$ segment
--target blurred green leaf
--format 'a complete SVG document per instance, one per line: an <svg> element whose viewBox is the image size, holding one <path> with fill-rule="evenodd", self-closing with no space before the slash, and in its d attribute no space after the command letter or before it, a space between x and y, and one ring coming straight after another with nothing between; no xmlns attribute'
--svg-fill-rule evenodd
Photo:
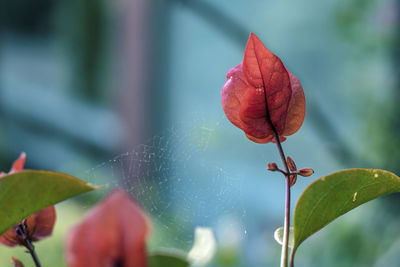
<svg viewBox="0 0 400 267"><path fill-rule="evenodd" d="M240 264L240 254L237 247L232 246L224 246L219 248L218 249L215 257L216 265L219 266L228 267L232 267L243 266L241 265Z"/></svg>
<svg viewBox="0 0 400 267"><path fill-rule="evenodd" d="M28 216L46 207L64 200L82 193L98 189L98 188L84 182L77 178L67 174L58 172L37 170L24 170L5 176L0 179L0 234L12 227Z"/></svg>
<svg viewBox="0 0 400 267"><path fill-rule="evenodd" d="M283 241L284 229L283 227L279 227L279 228L275 230L274 235L274 239L281 245L283 245ZM291 248L293 248L294 244L294 229L295 228L291 227L289 229L289 237L288 246Z"/></svg>
<svg viewBox="0 0 400 267"><path fill-rule="evenodd" d="M172 250L167 252L160 252L154 253L149 256L150 267L187 267L190 265L189 264L180 253L176 252L175 254Z"/></svg>
<svg viewBox="0 0 400 267"><path fill-rule="evenodd" d="M391 172L375 169L349 169L347 170L342 170L321 178L312 183L303 193L299 199L296 206L294 216L294 247L292 251L292 260L299 245L307 238L328 224L335 219L362 204L383 195L400 191L400 178Z"/></svg>

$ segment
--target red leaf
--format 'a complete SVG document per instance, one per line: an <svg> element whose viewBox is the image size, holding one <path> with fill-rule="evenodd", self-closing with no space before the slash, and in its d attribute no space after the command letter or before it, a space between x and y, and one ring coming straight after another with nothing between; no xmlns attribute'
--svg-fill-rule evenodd
<svg viewBox="0 0 400 267"><path fill-rule="evenodd" d="M23 170L26 158L26 154L23 152L22 152L17 160L15 160L9 172L8 173L0 172L0 178L8 174L11 174L15 172Z"/></svg>
<svg viewBox="0 0 400 267"><path fill-rule="evenodd" d="M70 231L67 237L66 250L67 261L70 267L104 266L111 267L115 266L134 267L147 267L146 256L146 240L150 232L151 224L147 216L131 196L121 189L117 189L112 192L89 212L81 223Z"/></svg>
<svg viewBox="0 0 400 267"><path fill-rule="evenodd" d="M26 234L28 239L32 241L38 241L47 237L51 235L53 230L56 218L56 214L54 206L50 206L30 216L26 220ZM19 245L24 247L25 242L21 236L17 235L16 230L18 226L13 227L4 233L0 237L0 243L7 246L12 247Z"/></svg>
<svg viewBox="0 0 400 267"><path fill-rule="evenodd" d="M269 51L254 34L250 34L246 48L243 62L232 69L227 73L227 80L222 89L222 105L225 113L230 121L235 125L243 130L248 138L253 141L259 143L275 142L273 127L278 134L280 141L285 141L285 137L295 133L300 127L304 119L305 111L305 103L304 94L299 80L291 73L287 70L279 58Z"/></svg>
<svg viewBox="0 0 400 267"><path fill-rule="evenodd" d="M54 206L49 206L30 216L26 220L26 234L28 239L32 241L38 241L51 235L53 230L56 218L56 212ZM24 246L25 242L21 237L16 234L16 230L18 226L14 226L0 236L0 242L4 245L12 247L19 245ZM22 152L19 158L14 162L10 171L8 174L10 174L23 170L26 158L26 154ZM4 173L0 173L0 178L8 175Z"/></svg>
<svg viewBox="0 0 400 267"><path fill-rule="evenodd" d="M53 230L56 218L56 214L55 207L52 205L34 214L34 223L33 221L34 226L30 226L29 217L27 221L28 225L28 229L33 228L34 230L31 236L32 241L38 241L51 235Z"/></svg>
<svg viewBox="0 0 400 267"><path fill-rule="evenodd" d="M19 171L23 170L25 163L26 159L26 155L25 152L23 152L19 155L21 156L14 162L10 171L9 174Z"/></svg>

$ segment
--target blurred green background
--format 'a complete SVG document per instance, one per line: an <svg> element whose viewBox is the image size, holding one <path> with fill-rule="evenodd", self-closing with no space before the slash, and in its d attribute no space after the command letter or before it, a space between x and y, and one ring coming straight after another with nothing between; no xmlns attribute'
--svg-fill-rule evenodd
<svg viewBox="0 0 400 267"><path fill-rule="evenodd" d="M273 231L283 223L284 182L278 174L266 172L267 162L280 162L276 148L272 145L253 144L226 119L220 104L220 93L227 71L240 62L249 33L255 32L268 48L280 57L285 64L302 82L307 102L306 120L299 132L283 143L285 152L295 160L298 167L313 167L316 173L311 177L298 180L292 196L295 201L312 180L342 168L364 167L387 169L400 175L400 47L399 22L400 2L393 0L283 1L138 0L104 1L98 0L16 0L0 2L0 168L6 172L22 150L27 153L27 168L46 169L68 172L92 183L124 187L144 205L153 218L154 228L150 249L155 250L161 247L175 247L186 251L191 247L195 225L209 226L214 229L220 249L211 266L279 266L280 247L273 239ZM400 261L400 196L391 195L369 203L344 216L306 241L296 253L297 266L397 266ZM67 231L104 192L80 197L57 206L58 218L54 236L36 245L44 266L63 266L63 240ZM33 266L22 248L9 249L0 247L0 266L11 266L9 259L11 255L21 258L27 266Z"/></svg>

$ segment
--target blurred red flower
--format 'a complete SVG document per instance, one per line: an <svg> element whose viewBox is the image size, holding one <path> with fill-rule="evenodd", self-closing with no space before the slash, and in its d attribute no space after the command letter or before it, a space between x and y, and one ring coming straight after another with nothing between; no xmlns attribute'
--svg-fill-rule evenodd
<svg viewBox="0 0 400 267"><path fill-rule="evenodd" d="M100 266L105 267L147 267L146 241L151 229L151 223L147 216L144 212L128 193L121 189L117 189L112 192L89 212L81 223L73 228L68 234L66 242L66 256L69 266L74 267Z"/></svg>
<svg viewBox="0 0 400 267"><path fill-rule="evenodd" d="M56 212L53 205L43 209L36 213L30 216L24 220L23 225L26 236L28 240L33 241L38 241L51 235L53 230L56 218ZM0 243L11 247L19 245L24 246L26 241L19 235L17 233L18 224L7 231L0 236ZM5 176L19 171L23 170L26 158L26 154L22 152L20 156L13 164L11 169L8 173L0 172L0 179Z"/></svg>
<svg viewBox="0 0 400 267"><path fill-rule="evenodd" d="M262 143L275 142L273 128L275 128L280 140L284 141L286 136L294 134L301 126L303 122L305 114L305 100L302 87L298 79L288 70L285 67L279 58L269 51L262 43L255 34L251 33L246 46L243 62L230 70L227 74L227 80L223 86L222 91L222 105L225 113L229 120L236 126L243 130L248 138L257 143Z"/></svg>

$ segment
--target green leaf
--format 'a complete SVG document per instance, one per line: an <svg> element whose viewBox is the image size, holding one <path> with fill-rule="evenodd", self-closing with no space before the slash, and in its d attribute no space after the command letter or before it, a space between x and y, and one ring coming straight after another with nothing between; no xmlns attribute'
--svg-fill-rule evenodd
<svg viewBox="0 0 400 267"><path fill-rule="evenodd" d="M277 242L278 244L283 245L283 241L284 229L283 227L279 227L279 228L275 230L274 234L274 238ZM294 229L295 228L291 227L289 229L289 235L288 246L291 248L293 248L294 244Z"/></svg>
<svg viewBox="0 0 400 267"><path fill-rule="evenodd" d="M46 207L82 193L94 190L98 188L84 182L77 178L67 174L58 172L37 170L23 170L0 178L0 235L12 227L28 216Z"/></svg>
<svg viewBox="0 0 400 267"><path fill-rule="evenodd" d="M303 193L300 197L295 208L294 219L295 242L291 257L293 260L295 252L300 244L307 238L322 228L335 219L362 204L383 195L400 191L400 178L391 172L375 169L349 169L336 172L321 178L312 183Z"/></svg>
<svg viewBox="0 0 400 267"><path fill-rule="evenodd" d="M182 254L182 253L175 251L166 251L162 252L157 252L150 255L149 256L150 267L187 267L190 265L189 264L185 258Z"/></svg>

